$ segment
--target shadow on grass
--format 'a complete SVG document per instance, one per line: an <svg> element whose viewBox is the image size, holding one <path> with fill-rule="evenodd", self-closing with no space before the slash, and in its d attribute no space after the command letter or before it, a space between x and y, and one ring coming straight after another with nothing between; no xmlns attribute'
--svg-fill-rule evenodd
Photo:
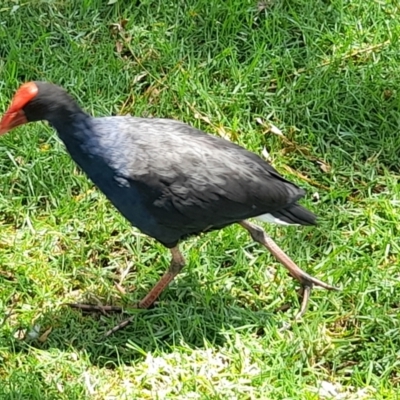
<svg viewBox="0 0 400 400"><path fill-rule="evenodd" d="M222 346L227 338L224 333L228 330L252 329L256 335L264 335L264 329L271 330L271 327L280 325L274 312L264 310L272 307L268 304L254 306L251 310L242 306L236 297L232 296L228 291L210 292L202 288L198 281L195 286L199 290L193 291L182 279L165 292L161 300L151 310L130 310L130 315L138 313L131 324L107 338L103 334L129 315L125 314L111 313L106 315L99 313L84 313L66 306L51 310L45 310L32 325L39 326L41 334L51 327L51 332L43 342L37 339L33 341L15 340L12 345L14 351L26 352L30 346L43 350L57 349L68 352L85 352L89 358L91 363L100 367L115 368L121 363L128 364L144 357L148 354L170 353L180 345L184 348L198 349L205 348L207 344L214 346ZM120 299L111 299L112 304L117 304ZM176 292L181 294L175 297Z"/></svg>

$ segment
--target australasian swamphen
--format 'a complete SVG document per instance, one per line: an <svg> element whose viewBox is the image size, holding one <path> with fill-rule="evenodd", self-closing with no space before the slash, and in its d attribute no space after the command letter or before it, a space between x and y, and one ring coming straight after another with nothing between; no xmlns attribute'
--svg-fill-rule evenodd
<svg viewBox="0 0 400 400"><path fill-rule="evenodd" d="M148 308L182 269L185 262L177 244L186 237L238 223L249 232L253 239L266 247L288 270L291 275L300 282L303 290L303 299L297 318L304 315L313 285L331 290L335 288L307 274L292 261L260 227L246 220L253 217L262 221L288 225L314 225L316 220L315 215L297 203L306 193L279 175L275 169L258 156L233 143L205 133L179 121L167 119L120 116L95 118L85 113L70 95L60 87L46 82L27 82L18 89L0 124L0 135L18 126L33 121L47 120L55 129L73 159L95 184L134 227L158 241L171 250L172 260L168 270L139 304L139 308ZM106 333L111 334L129 323L130 318Z"/></svg>

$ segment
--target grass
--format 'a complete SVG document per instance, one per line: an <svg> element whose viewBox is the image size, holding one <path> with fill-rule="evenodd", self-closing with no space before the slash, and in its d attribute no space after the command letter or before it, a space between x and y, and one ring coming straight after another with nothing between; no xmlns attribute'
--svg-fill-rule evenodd
<svg viewBox="0 0 400 400"><path fill-rule="evenodd" d="M100 336L120 319L118 315L85 316L61 305L68 301L99 301L105 304L133 304L149 290L168 265L168 251L129 226L72 162L53 131L44 124L31 124L0 138L0 399L398 399L400 380L400 317L399 211L400 98L399 7L397 1L329 0L271 0L258 3L254 0L120 1L107 5L105 1L4 1L0 4L0 109L5 110L17 86L28 80L50 80L67 88L88 111L96 115L127 114L176 118L236 142L260 154L267 148L271 162L281 173L308 191L304 204L321 216L317 228L279 228L268 225L267 230L299 265L317 277L342 288L341 293L314 292L307 316L290 330L280 331L296 312L296 284L271 256L251 241L246 232L235 226L186 241L182 246L188 267L161 297L155 309L141 312L129 327L104 341ZM122 295L115 286L129 266L129 271L122 284L128 294ZM286 313L273 312L287 301L295 306ZM285 136L273 135L270 124L279 128Z"/></svg>

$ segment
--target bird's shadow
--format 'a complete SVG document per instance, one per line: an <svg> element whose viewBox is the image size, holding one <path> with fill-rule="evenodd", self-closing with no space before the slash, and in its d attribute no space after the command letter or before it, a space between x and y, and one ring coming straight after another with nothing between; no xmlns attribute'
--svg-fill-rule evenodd
<svg viewBox="0 0 400 400"><path fill-rule="evenodd" d="M84 351L89 357L92 364L102 367L114 368L121 363L130 363L143 358L149 353L168 353L173 351L174 346L179 345L194 349L201 349L207 345L221 346L225 343L228 332L245 328L260 336L273 327L279 328L282 324L281 319L276 312L277 306L261 302L250 305L245 302L241 303L229 290L212 292L201 286L201 282L194 282L195 278L190 274L190 283L184 278L167 290L155 306L147 310L133 310L128 313L135 316L132 322L126 327L107 337L103 336L106 332L128 316L127 314L111 313L104 314L96 312L84 313L80 310L73 309L66 305L55 309L45 309L28 329L32 330L33 326L41 331L32 339L17 339L15 334L12 345L14 351L28 352L31 346L45 350L56 348L61 351L78 353Z"/></svg>

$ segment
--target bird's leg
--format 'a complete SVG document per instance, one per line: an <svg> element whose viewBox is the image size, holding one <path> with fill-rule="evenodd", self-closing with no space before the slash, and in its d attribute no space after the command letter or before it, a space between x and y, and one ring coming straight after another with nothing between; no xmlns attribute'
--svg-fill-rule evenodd
<svg viewBox="0 0 400 400"><path fill-rule="evenodd" d="M338 290L338 289L315 278L305 272L297 266L293 260L283 252L283 251L266 233L262 228L247 221L242 221L238 223L249 232L253 240L265 246L270 252L289 272L291 276L299 281L302 287L301 293L302 297L302 301L300 309L295 318L296 320L302 317L306 311L313 286L319 286L328 290Z"/></svg>
<svg viewBox="0 0 400 400"><path fill-rule="evenodd" d="M177 246L170 249L172 256L171 264L168 270L148 294L140 301L136 307L137 308L145 309L150 307L155 301L161 293L182 269L185 264L184 258L180 252ZM124 308L116 306L98 305L93 304L71 303L66 303L70 307L82 310L84 312L100 312L104 314L107 312L122 312Z"/></svg>
<svg viewBox="0 0 400 400"><path fill-rule="evenodd" d="M172 259L168 270L161 278L157 283L143 299L139 302L138 307L144 309L149 308L155 301L161 293L169 284L181 271L185 264L185 260L177 246L170 249L172 257Z"/></svg>
<svg viewBox="0 0 400 400"><path fill-rule="evenodd" d="M174 279L179 273L185 265L185 260L177 246L170 249L172 257L172 259L168 270L161 278L157 283L150 291L138 304L138 308L142 309L146 309L150 307L155 301L161 293ZM113 328L105 333L105 338L128 325L136 316L131 316L121 322Z"/></svg>

